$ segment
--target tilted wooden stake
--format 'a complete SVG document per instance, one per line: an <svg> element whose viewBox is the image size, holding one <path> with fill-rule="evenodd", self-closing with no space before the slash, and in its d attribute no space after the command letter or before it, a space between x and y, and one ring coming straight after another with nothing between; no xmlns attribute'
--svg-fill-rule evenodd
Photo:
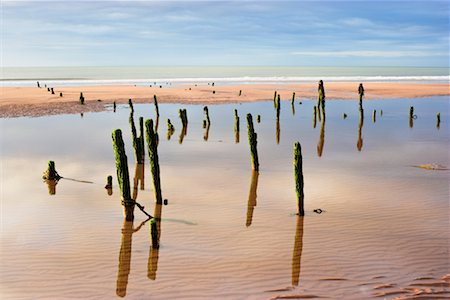
<svg viewBox="0 0 450 300"><path fill-rule="evenodd" d="M247 114L248 136L249 143L250 147L251 155L252 169L256 171L259 171L259 163L257 149L257 134L255 133L253 123L252 116L249 112L249 114Z"/></svg>
<svg viewBox="0 0 450 300"><path fill-rule="evenodd" d="M117 177L121 193L122 203L124 209L125 217L126 221L133 221L134 217L134 208L135 202L132 200L130 192L130 186L128 166L126 153L121 130L119 129L115 129L112 134L113 146L115 155L115 159L117 172Z"/></svg>
<svg viewBox="0 0 450 300"><path fill-rule="evenodd" d="M157 148L157 134L154 130L153 125L153 121L154 120L150 119L145 121L146 133L146 137L149 155L151 169L153 180L155 199L157 204L162 204L162 199L160 179L160 173L159 160Z"/></svg>

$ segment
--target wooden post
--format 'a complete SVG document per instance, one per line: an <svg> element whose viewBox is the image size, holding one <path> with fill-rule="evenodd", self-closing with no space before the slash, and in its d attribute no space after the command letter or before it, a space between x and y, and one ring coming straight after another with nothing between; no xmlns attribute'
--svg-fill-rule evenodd
<svg viewBox="0 0 450 300"><path fill-rule="evenodd" d="M280 99L279 94L276 102L276 118L279 119L280 113Z"/></svg>
<svg viewBox="0 0 450 300"><path fill-rule="evenodd" d="M243 95L242 94L242 90L239 91L239 96Z"/></svg>
<svg viewBox="0 0 450 300"><path fill-rule="evenodd" d="M132 99L129 99L128 103L132 113L134 113L134 109L132 101Z"/></svg>
<svg viewBox="0 0 450 300"><path fill-rule="evenodd" d="M294 143L294 176L296 188L297 201L298 211L298 215L300 216L304 216L304 181L303 176L302 157L301 146L299 142Z"/></svg>
<svg viewBox="0 0 450 300"><path fill-rule="evenodd" d="M160 180L160 171L158 154L157 147L157 134L154 130L153 125L153 121L154 120L150 119L145 121L146 133L146 137L149 155L150 164L152 173L155 198L157 204L162 204L162 198Z"/></svg>
<svg viewBox="0 0 450 300"><path fill-rule="evenodd" d="M107 182L105 186L105 190L106 189L109 196L111 196L113 191L112 188L112 176L110 175L108 176L107 177Z"/></svg>
<svg viewBox="0 0 450 300"><path fill-rule="evenodd" d="M236 144L239 143L240 135L240 118L239 118L237 109L234 110L235 121L234 126L235 138L235 142Z"/></svg>
<svg viewBox="0 0 450 300"><path fill-rule="evenodd" d="M126 221L133 221L134 217L134 208L135 202L132 200L130 192L130 185L127 158L125 151L125 147L122 136L122 133L120 129L115 129L112 134L113 146L115 155L115 159L117 172L117 177L121 193L122 203L124 207L124 212Z"/></svg>
<svg viewBox="0 0 450 300"><path fill-rule="evenodd" d="M346 119L347 118L347 114L345 113L343 113L343 119Z"/></svg>
<svg viewBox="0 0 450 300"><path fill-rule="evenodd" d="M168 129L167 135L167 139L170 140L170 139L173 134L175 130L173 125L170 120L171 119L167 119L167 131Z"/></svg>
<svg viewBox="0 0 450 300"><path fill-rule="evenodd" d="M291 105L294 105L295 97L295 93L294 91L292 97L291 101Z"/></svg>
<svg viewBox="0 0 450 300"><path fill-rule="evenodd" d="M414 107L412 106L410 106L409 117L409 127L411 128L413 127L414 111Z"/></svg>
<svg viewBox="0 0 450 300"><path fill-rule="evenodd" d="M37 87L40 88L41 88L39 81L37 81Z"/></svg>
<svg viewBox="0 0 450 300"><path fill-rule="evenodd" d="M116 112L116 103L114 100L113 107L113 112Z"/></svg>
<svg viewBox="0 0 450 300"><path fill-rule="evenodd" d="M140 164L144 163L144 158L142 154L144 152L142 148L143 144L140 139L141 138L137 137L137 133L136 128L134 123L134 119L133 114L134 116L133 109L130 113L129 121L131 129L132 135L132 139L134 151L135 152L136 162Z"/></svg>
<svg viewBox="0 0 450 300"><path fill-rule="evenodd" d="M154 103L156 116L159 117L159 109L157 100L157 96L155 94L154 96Z"/></svg>
<svg viewBox="0 0 450 300"><path fill-rule="evenodd" d="M275 91L274 94L274 99L273 97L274 104L274 108L276 108L276 103L277 95L277 91Z"/></svg>
<svg viewBox="0 0 450 300"><path fill-rule="evenodd" d="M45 171L43 175L43 179L48 180L56 180L56 181L62 178L58 173L55 168L55 164L54 161L48 161L48 167L46 171Z"/></svg>
<svg viewBox="0 0 450 300"><path fill-rule="evenodd" d="M249 112L249 114L247 114L248 136L249 143L250 147L251 155L252 169L255 171L259 171L259 163L257 149L257 134L255 133L253 123L252 116Z"/></svg>
<svg viewBox="0 0 450 300"><path fill-rule="evenodd" d="M362 102L364 94L364 88L362 83L361 82L358 88L359 100L360 105L362 105Z"/></svg>
<svg viewBox="0 0 450 300"><path fill-rule="evenodd" d="M206 107L205 105L203 109L205 116L207 125L211 124L210 123L209 113L207 105Z"/></svg>
<svg viewBox="0 0 450 300"><path fill-rule="evenodd" d="M441 122L440 117L440 113L437 113L436 118L436 126L439 130L440 126L440 120Z"/></svg>
<svg viewBox="0 0 450 300"><path fill-rule="evenodd" d="M79 100L81 105L84 105L85 98L84 97L82 91L80 94Z"/></svg>
<svg viewBox="0 0 450 300"><path fill-rule="evenodd" d="M184 137L187 133L187 130L188 122L186 109L179 109L179 114L182 124L182 128L179 139L179 144L182 144Z"/></svg>
<svg viewBox="0 0 450 300"><path fill-rule="evenodd" d="M261 121L261 116L259 115L257 115L257 123L260 123Z"/></svg>
<svg viewBox="0 0 450 300"><path fill-rule="evenodd" d="M320 136L319 141L317 147L317 151L318 157L321 157L323 152L324 145L325 139L324 134L325 136L325 118L322 118L321 125Z"/></svg>
<svg viewBox="0 0 450 300"><path fill-rule="evenodd" d="M139 117L139 128L140 132L138 140L140 144L141 160L140 160L143 165L145 158L145 149L144 130L144 121L143 117Z"/></svg>
<svg viewBox="0 0 450 300"><path fill-rule="evenodd" d="M54 89L55 88L51 88L51 94L55 94Z"/></svg>
<svg viewBox="0 0 450 300"><path fill-rule="evenodd" d="M61 96L59 97L63 97L63 93L61 91L59 95Z"/></svg>
<svg viewBox="0 0 450 300"><path fill-rule="evenodd" d="M374 124L376 121L376 110L373 110L372 119Z"/></svg>

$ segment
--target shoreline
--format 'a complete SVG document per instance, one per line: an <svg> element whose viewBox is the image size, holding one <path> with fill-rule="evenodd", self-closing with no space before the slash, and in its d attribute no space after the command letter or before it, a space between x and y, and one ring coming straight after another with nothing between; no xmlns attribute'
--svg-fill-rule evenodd
<svg viewBox="0 0 450 300"><path fill-rule="evenodd" d="M220 104L265 101L272 101L275 90L280 96L282 101L291 101L293 92L297 101L317 99L317 83L297 84L284 83L270 84L255 84L221 85L212 86L205 83L200 84L185 84L173 86L149 87L129 85L75 86L60 87L54 88L54 96L43 87L1 87L0 118L29 117L104 111L115 102L119 104L128 104L128 99L132 99L134 103L153 103L153 95L157 95L159 103L202 104ZM430 83L368 82L364 84L365 92L364 101L377 100L388 98L393 99L418 98L436 96L450 96L450 83ZM358 82L325 82L325 88L327 99L332 101L345 100L358 100ZM85 105L79 105L79 99L81 91L85 99ZM61 91L63 97L58 96ZM241 89L242 94L238 96Z"/></svg>

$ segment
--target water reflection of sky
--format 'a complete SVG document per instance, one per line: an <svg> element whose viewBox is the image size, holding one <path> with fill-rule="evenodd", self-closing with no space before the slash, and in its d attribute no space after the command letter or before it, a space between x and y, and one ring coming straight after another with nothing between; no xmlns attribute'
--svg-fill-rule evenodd
<svg viewBox="0 0 450 300"><path fill-rule="evenodd" d="M163 197L169 199L169 205L163 208L163 218L182 221L162 223L162 245L156 283L151 289L162 298L176 297L171 280L179 282L179 291L192 292L187 286L191 284L206 295L216 295L224 288L236 290L237 295L256 295L269 287L279 287L291 283L290 268L296 222L291 216L295 211L295 196L292 170L293 142L301 141L304 161L306 219L300 284L320 286L314 280L321 276L315 270L314 262L321 260L327 262L320 274L342 274L361 271L356 266L348 267L346 259L357 259L367 254L359 263L367 269L368 275L390 272L390 279L402 280L406 273L429 266L437 270L442 269L448 237L448 171L427 171L410 166L433 162L449 166L449 98L364 101L363 148L357 149L359 110L357 101L327 101L323 156L317 156L321 122L313 129L312 114L315 101L296 101L293 116L290 101L282 101L280 128L280 144L276 142L276 115L272 102L209 106L211 125L208 142L203 140L203 107L199 105L160 104L159 149ZM55 280L62 274L73 281L75 287L86 286L85 296L98 295L87 282L76 276L87 273L93 285L102 285L101 291L109 296L114 294L121 235L122 217L110 134L115 127L123 129L131 178L134 174L135 161L128 121L128 106L119 106L117 113L108 112L33 118L1 119L2 189L2 271L11 279L3 282L3 295L22 295L17 282L29 282L30 293L54 296L67 287L66 283L57 281L55 290L41 291L42 280ZM133 234L133 256L128 291L135 298L149 294L140 275L140 264L147 264L148 228ZM245 115L252 112L257 135L261 170L259 175L251 226L246 227L252 176ZM95 182L90 184L61 180L56 187L56 195L50 196L41 178L48 160L54 160L60 175ZM145 165L145 190L139 191L138 200L152 213L153 194L148 159ZM189 121L187 133L182 144L177 143L181 127L177 109L182 107L187 108ZM135 123L140 115L152 119L155 115L153 105L135 105ZM238 109L240 120L240 144L235 144L234 125L234 109ZM103 187L109 174L114 176L114 194L108 197ZM169 142L166 137L166 118L171 119L176 131ZM409 105L414 105L417 118L410 129L408 119ZM268 261L262 245L272 254L279 250L280 255ZM197 271L187 276L175 263ZM222 287L212 288L219 275L225 280ZM437 130L435 114L441 112L441 127ZM327 211L319 217L311 210L319 207ZM256 272L255 282L247 282L251 272ZM373 124L371 112L377 109L377 120ZM386 223L391 232L379 232ZM376 265L387 254L385 265ZM255 123L257 113L261 115L261 123ZM194 226L183 225L184 221L198 224ZM419 261L419 266L412 266L410 261ZM39 278L39 268L47 273ZM241 261L249 268L240 269ZM195 284L189 281L190 276L197 280ZM204 275L196 275L201 268ZM334 255L342 259L333 261ZM63 271L57 264L67 267ZM434 255L434 261L426 260ZM20 268L28 268L24 274Z"/></svg>

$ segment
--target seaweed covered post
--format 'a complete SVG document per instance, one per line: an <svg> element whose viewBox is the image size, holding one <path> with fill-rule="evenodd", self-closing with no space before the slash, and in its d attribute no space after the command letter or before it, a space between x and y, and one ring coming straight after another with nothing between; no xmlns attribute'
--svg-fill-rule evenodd
<svg viewBox="0 0 450 300"><path fill-rule="evenodd" d="M184 137L187 133L187 130L188 122L186 109L179 109L179 116L181 120L182 124L182 128L179 139L179 144L182 144Z"/></svg>
<svg viewBox="0 0 450 300"><path fill-rule="evenodd" d="M132 200L130 190L130 185L127 158L125 151L125 147L122 136L122 133L120 129L115 129L112 134L113 146L115 155L115 159L117 172L117 177L121 193L122 203L124 209L125 217L126 221L133 221L134 217L134 209L135 201Z"/></svg>
<svg viewBox="0 0 450 300"><path fill-rule="evenodd" d="M144 131L144 121L143 117L139 117L139 126L140 132L138 140L140 144L141 159L141 163L143 164L145 159L145 148Z"/></svg>
<svg viewBox="0 0 450 300"><path fill-rule="evenodd" d="M150 119L145 121L146 133L146 137L149 155L150 164L151 168L156 204L162 204L162 199L160 179L160 171L158 154L157 147L157 134L154 130L153 125L153 121L154 120Z"/></svg>
<svg viewBox="0 0 450 300"><path fill-rule="evenodd" d="M84 105L85 99L82 92L80 94L79 101L81 105Z"/></svg>
<svg viewBox="0 0 450 300"><path fill-rule="evenodd" d="M440 113L437 113L436 118L436 126L439 130L440 127L440 123L441 121L440 117Z"/></svg>
<svg viewBox="0 0 450 300"><path fill-rule="evenodd" d="M57 181L62 178L58 173L56 170L54 161L48 161L48 167L46 171L45 171L43 175L43 179L48 180L53 180Z"/></svg>
<svg viewBox="0 0 450 300"><path fill-rule="evenodd" d="M240 118L239 118L237 109L235 109L234 112L235 119L234 126L235 138L235 142L236 144L239 143L240 137Z"/></svg>
<svg viewBox="0 0 450 300"><path fill-rule="evenodd" d="M247 115L248 135L249 142L251 155L252 169L255 171L259 171L259 163L257 149L257 135L254 130L252 115L249 112Z"/></svg>
<svg viewBox="0 0 450 300"><path fill-rule="evenodd" d="M134 122L133 111L131 111L130 114L129 121L131 129L133 146L137 163L140 164L144 163L144 158L142 154L143 153L143 149L142 148L143 144L140 139L140 137L137 137L137 133L136 128Z"/></svg>
<svg viewBox="0 0 450 300"><path fill-rule="evenodd" d="M300 216L304 216L304 183L303 174L302 159L302 155L301 146L299 142L294 143L294 176L296 188L297 201L298 211L298 215Z"/></svg>
<svg viewBox="0 0 450 300"><path fill-rule="evenodd" d="M171 140L170 139L173 134L175 130L174 126L173 125L170 120L171 119L167 119L167 140Z"/></svg>

